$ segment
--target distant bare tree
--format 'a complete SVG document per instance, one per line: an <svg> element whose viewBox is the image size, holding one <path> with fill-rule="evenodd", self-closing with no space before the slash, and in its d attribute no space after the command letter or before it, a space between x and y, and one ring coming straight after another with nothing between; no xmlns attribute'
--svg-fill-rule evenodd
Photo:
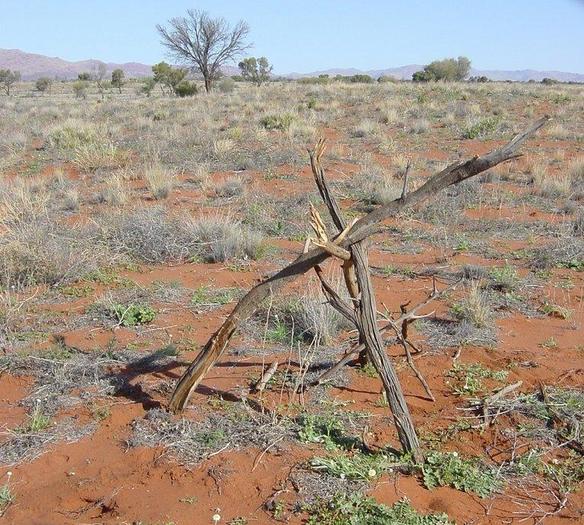
<svg viewBox="0 0 584 525"><path fill-rule="evenodd" d="M107 72L107 68L105 64L100 62L96 67L94 78L99 92L103 101L104 98L105 84L105 80Z"/></svg>
<svg viewBox="0 0 584 525"><path fill-rule="evenodd" d="M198 10L188 10L185 17L172 18L168 23L168 28L157 24L157 29L162 38L161 42L169 51L170 56L179 62L189 66L193 71L198 72L203 76L206 91L209 92L212 88L213 83L220 75L220 68L227 62L234 59L252 45L246 43L246 39L249 33L249 26L242 19L232 28L224 18L211 18L207 12Z"/></svg>
<svg viewBox="0 0 584 525"><path fill-rule="evenodd" d="M12 85L20 81L21 79L21 75L19 71L12 71L9 69L0 69L0 84L3 88L7 96L9 96Z"/></svg>

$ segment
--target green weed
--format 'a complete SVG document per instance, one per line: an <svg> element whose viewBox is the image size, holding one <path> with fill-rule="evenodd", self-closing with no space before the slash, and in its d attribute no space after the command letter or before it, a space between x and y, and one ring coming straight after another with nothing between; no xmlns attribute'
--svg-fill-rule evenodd
<svg viewBox="0 0 584 525"><path fill-rule="evenodd" d="M153 321L156 317L156 313L154 309L148 305L136 304L125 305L117 304L112 307L112 312L121 326L130 327L147 324Z"/></svg>
<svg viewBox="0 0 584 525"><path fill-rule="evenodd" d="M402 499L390 507L377 503L374 499L358 494L338 494L330 500L319 500L306 509L309 515L308 525L447 525L451 524L446 514L435 514L423 515L418 513L411 505L407 499Z"/></svg>
<svg viewBox="0 0 584 525"><path fill-rule="evenodd" d="M475 493L481 497L488 497L501 488L502 483L496 474L496 470L481 463L476 458L468 459L463 459L455 452L429 452L422 468L424 484L429 490L439 486L449 486L467 492Z"/></svg>

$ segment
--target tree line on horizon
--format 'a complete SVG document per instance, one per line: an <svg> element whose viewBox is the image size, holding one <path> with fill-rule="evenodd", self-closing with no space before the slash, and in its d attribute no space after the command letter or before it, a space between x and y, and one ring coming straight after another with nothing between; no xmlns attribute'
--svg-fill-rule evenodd
<svg viewBox="0 0 584 525"><path fill-rule="evenodd" d="M259 86L271 80L273 67L266 57L246 57L238 63L240 74L223 78L222 67L240 56L252 46L247 40L250 30L248 24L242 20L232 26L223 18L213 18L207 12L199 10L188 10L185 16L170 19L166 26L156 25L163 46L167 48L168 54L180 67L174 67L163 61L152 67L153 76L144 80L140 92L149 96L157 85L163 93L181 97L192 96L198 92L197 84L187 78L190 72L201 75L206 93L212 91L218 80L223 79L222 91L232 91L234 81L247 81ZM490 81L486 76L469 77L471 62L469 58L462 56L433 61L412 75L412 82L464 81L479 82ZM73 91L78 98L85 98L91 81L95 84L102 99L107 88L116 88L120 94L125 83L125 72L119 68L112 71L110 80L106 80L106 66L101 62L93 73L86 72L78 74L78 78L73 84ZM331 81L345 81L357 83L399 82L395 77L383 75L376 79L366 74L358 74L349 76L337 75L333 77L325 74L317 77L304 77L297 80L302 83L327 83ZM21 80L20 72L0 68L0 86L6 95L10 95L12 86ZM50 90L52 79L43 76L35 81L35 90L41 94ZM552 84L558 82L550 78L544 78L541 83Z"/></svg>

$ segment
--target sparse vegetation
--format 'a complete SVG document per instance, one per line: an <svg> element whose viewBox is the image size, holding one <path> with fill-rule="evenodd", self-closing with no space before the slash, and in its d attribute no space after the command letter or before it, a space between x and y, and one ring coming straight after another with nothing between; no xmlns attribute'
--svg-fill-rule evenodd
<svg viewBox="0 0 584 525"><path fill-rule="evenodd" d="M112 308L112 313L115 317L121 326L132 327L140 325L148 324L154 320L156 316L156 313L154 309L148 305L132 304L127 305L119 304L115 304Z"/></svg>
<svg viewBox="0 0 584 525"><path fill-rule="evenodd" d="M390 507L380 504L369 498L356 494L350 495L337 495L331 500L321 500L308 507L309 519L308 524L313 525L344 525L350 523L359 524L374 523L380 525L447 525L451 523L445 514L433 514L423 515L418 513L406 499L401 500Z"/></svg>
<svg viewBox="0 0 584 525"><path fill-rule="evenodd" d="M451 486L459 490L474 493L483 498L491 495L502 487L502 481L498 476L495 468L489 467L473 459L463 459L456 452L448 453L430 452L427 456L423 468L423 477L425 486L430 489L440 486Z"/></svg>
<svg viewBox="0 0 584 525"><path fill-rule="evenodd" d="M277 519L315 523L445 524L461 520L462 501L493 496L518 520L533 512L533 521L553 512L569 523L582 488L582 395L577 364L581 356L583 241L581 136L581 85L486 82L482 80L415 83L358 75L288 80L254 74L212 79L213 92L205 95L202 79L187 72L188 64L172 60L154 67L152 79L99 77L97 68L76 81L55 81L43 92L34 81L18 81L0 103L0 370L8 388L0 464L17 465L31 461L32 472L59 457L70 457L65 471L72 496L86 497L83 480L97 473L96 499L64 510L72 520L142 519L144 524L173 520L202 503L198 488L160 492L166 515L124 516L129 492L111 493L110 473L121 456L128 464L128 482L153 488L141 465L163 483L189 470L229 501L200 518L236 524ZM414 414L427 459L418 462L393 450L397 434L388 431L389 401L373 364L351 362L317 386L317 379L359 342L354 324L329 305L318 280L310 273L260 305L259 311L242 325L226 355L193 393L191 407L181 419L154 407L165 406L179 374L252 285L299 256L311 231L308 216L311 202L324 217L321 200L306 169L306 147L326 135L325 174L348 225L367 211L401 198L407 170L407 196L454 160L486 151L549 110L556 120L523 148L524 155L388 218L367 246L380 328ZM460 283L414 314L429 316L408 324L412 362L438 402L429 402L384 316L396 320L431 293L434 279L438 291L462 278ZM37 479L0 480L0 514L17 523L35 514L22 494L47 491ZM383 506L364 495L407 477L433 491L421 505L418 492L411 492L412 501ZM234 506L226 485L239 482L241 464L262 495ZM321 264L324 277L346 304L360 303L346 296L338 259ZM100 455L78 453L89 445L110 450L107 466ZM458 504L441 506L441 485ZM527 493L520 509L513 503L514 490ZM330 240L340 229L324 218ZM265 388L256 391L259 380L268 375Z"/></svg>
<svg viewBox="0 0 584 525"><path fill-rule="evenodd" d="M176 177L172 171L164 167L158 162L154 162L144 167L143 176L150 191L154 199L159 200L168 198L174 186Z"/></svg>

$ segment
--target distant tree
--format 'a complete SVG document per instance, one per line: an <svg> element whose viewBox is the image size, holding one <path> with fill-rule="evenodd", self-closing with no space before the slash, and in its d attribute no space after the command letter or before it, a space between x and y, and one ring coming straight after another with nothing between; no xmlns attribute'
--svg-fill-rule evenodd
<svg viewBox="0 0 584 525"><path fill-rule="evenodd" d="M157 83L155 79L153 78L146 78L143 82L142 86L140 87L139 91L144 94L149 98L151 94Z"/></svg>
<svg viewBox="0 0 584 525"><path fill-rule="evenodd" d="M347 77L348 80L353 83L367 83L369 84L374 82L374 80L370 75L364 74L357 74Z"/></svg>
<svg viewBox="0 0 584 525"><path fill-rule="evenodd" d="M156 83L160 84L163 91L168 93L177 94L176 88L186 77L188 73L187 69L177 68L173 68L165 62L161 62L151 67L154 75L153 78Z"/></svg>
<svg viewBox="0 0 584 525"><path fill-rule="evenodd" d="M251 46L245 42L249 32L249 26L241 20L232 28L224 18L211 18L207 12L196 10L188 10L186 16L170 19L168 29L158 24L157 29L162 39L161 43L168 49L170 55L177 61L189 66L193 71L198 72L203 76L206 91L210 93L214 81L220 77L222 66L229 61L234 59Z"/></svg>
<svg viewBox="0 0 584 525"><path fill-rule="evenodd" d="M97 87L102 99L104 99L106 84L105 80L107 73L107 68L104 63L100 62L96 67L95 74L94 76Z"/></svg>
<svg viewBox="0 0 584 525"><path fill-rule="evenodd" d="M45 77L40 77L35 83L35 88L38 92L43 93L49 90L52 83L52 79Z"/></svg>
<svg viewBox="0 0 584 525"><path fill-rule="evenodd" d="M2 85L6 95L10 96L10 91L12 86L16 83L20 81L21 75L19 71L13 71L9 69L0 69L0 85Z"/></svg>
<svg viewBox="0 0 584 525"><path fill-rule="evenodd" d="M83 72L78 74L78 80L81 81L90 81L92 78L90 73L88 72Z"/></svg>
<svg viewBox="0 0 584 525"><path fill-rule="evenodd" d="M122 87L124 83L125 75L124 71L121 69L116 69L112 71L111 79L111 83L113 87L117 88L120 94L121 94L122 90Z"/></svg>
<svg viewBox="0 0 584 525"><path fill-rule="evenodd" d="M331 79L330 78L328 74L322 74L317 77L303 77L298 79L297 82L301 84L328 84Z"/></svg>
<svg viewBox="0 0 584 525"><path fill-rule="evenodd" d="M467 77L470 70L471 61L467 58L462 56L457 59L451 58L432 62L424 67L423 71L415 72L412 77L413 82L421 82L445 80L446 81L462 81Z"/></svg>
<svg viewBox="0 0 584 525"><path fill-rule="evenodd" d="M459 56L456 62L457 62L456 72L456 76L455 80L462 81L466 79L470 72L471 66L471 60L468 58L463 56Z"/></svg>
<svg viewBox="0 0 584 525"><path fill-rule="evenodd" d="M243 60L239 63L239 68L241 72L241 76L246 80L254 83L259 86L263 83L268 81L273 68L269 63L266 57L254 58L256 57L250 57Z"/></svg>
<svg viewBox="0 0 584 525"><path fill-rule="evenodd" d="M488 77L487 77L483 75L481 76L475 76L468 78L469 82L485 83L490 81L489 80Z"/></svg>
<svg viewBox="0 0 584 525"><path fill-rule="evenodd" d="M432 78L426 71L417 71L413 73L412 77L412 81L415 82L427 82L433 79Z"/></svg>
<svg viewBox="0 0 584 525"><path fill-rule="evenodd" d="M400 81L395 77L390 75L381 75L377 80L378 83L396 83Z"/></svg>
<svg viewBox="0 0 584 525"><path fill-rule="evenodd" d="M546 77L541 80L541 82L542 84L549 85L557 84L559 82L555 79L547 77Z"/></svg>
<svg viewBox="0 0 584 525"><path fill-rule="evenodd" d="M86 99L87 97L87 89L89 85L88 81L84 80L76 80L72 85L73 90L76 97L77 98L82 99Z"/></svg>

